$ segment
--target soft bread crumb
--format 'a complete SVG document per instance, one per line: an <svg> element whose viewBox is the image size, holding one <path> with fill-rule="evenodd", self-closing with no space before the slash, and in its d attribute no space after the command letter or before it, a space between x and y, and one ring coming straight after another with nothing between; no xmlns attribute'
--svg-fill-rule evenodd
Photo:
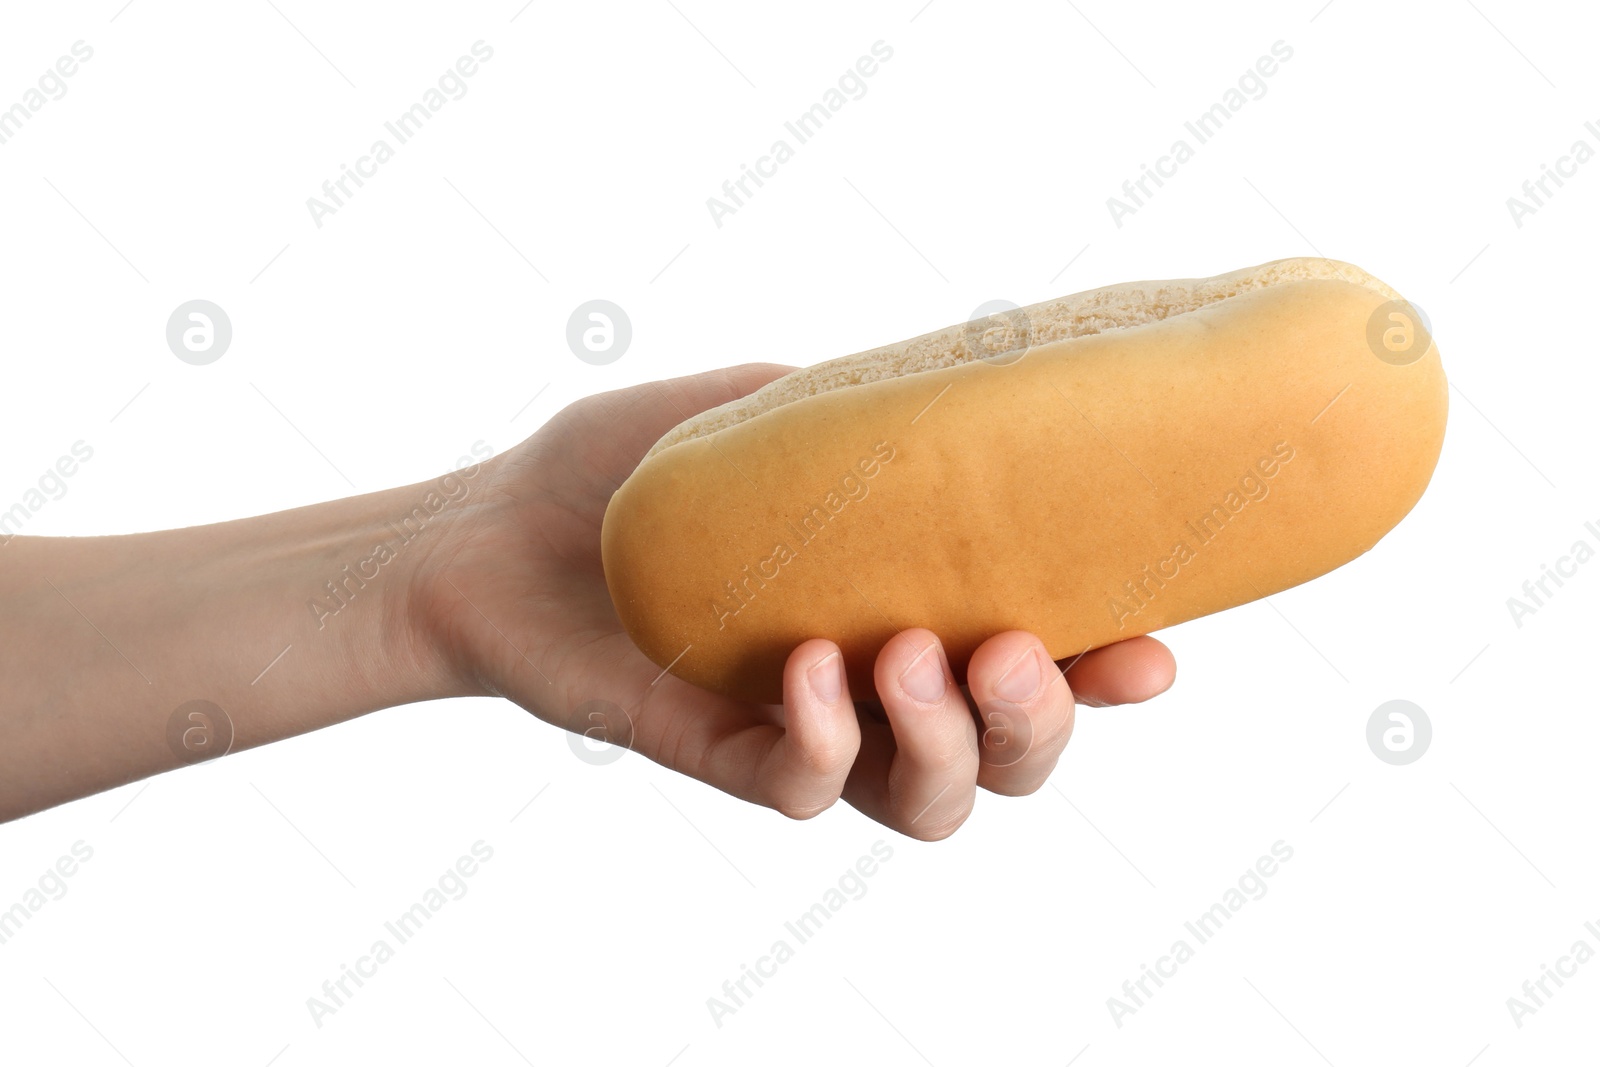
<svg viewBox="0 0 1600 1067"><path fill-rule="evenodd" d="M1312 280L1343 280L1372 290L1391 300L1400 299L1398 292L1359 268L1336 260L1294 257L1205 279L1123 283L1051 300L975 322L948 327L913 339L846 356L794 371L749 395L701 413L670 430L652 447L646 458L679 443L711 435L796 401L837 389L954 366L982 358L994 359L1047 343L1138 326L1213 305L1241 293L1289 281Z"/></svg>

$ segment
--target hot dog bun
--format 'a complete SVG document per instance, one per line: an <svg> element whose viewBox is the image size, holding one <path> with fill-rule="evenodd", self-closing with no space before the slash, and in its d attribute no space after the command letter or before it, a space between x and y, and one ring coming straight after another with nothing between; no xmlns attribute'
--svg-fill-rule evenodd
<svg viewBox="0 0 1600 1067"><path fill-rule="evenodd" d="M853 693L871 694L873 660L894 633L918 625L939 633L958 679L979 643L1007 629L1034 631L1057 660L1266 596L1326 573L1367 551L1413 507L1431 477L1443 441L1448 391L1436 347L1422 318L1388 286L1348 263L1293 258L1206 279L1128 283L1061 298L797 371L752 394L686 421L663 437L610 501L601 534L606 581L623 626L648 657L695 685L743 698L778 703L784 661L797 644L819 635L840 643Z"/></svg>

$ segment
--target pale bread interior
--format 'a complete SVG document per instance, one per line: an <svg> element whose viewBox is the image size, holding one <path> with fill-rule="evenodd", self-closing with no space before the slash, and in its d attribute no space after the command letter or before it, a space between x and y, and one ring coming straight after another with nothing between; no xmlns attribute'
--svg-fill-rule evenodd
<svg viewBox="0 0 1600 1067"><path fill-rule="evenodd" d="M1372 290L1388 300L1402 299L1396 291L1356 266L1334 260L1307 257L1279 260L1209 278L1122 283L1055 299L796 370L753 393L690 418L669 431L652 448L646 458L678 443L704 437L802 399L851 386L956 366L982 358L1009 362L1017 352L1051 342L1125 329L1191 312L1251 290L1299 280L1343 280Z"/></svg>

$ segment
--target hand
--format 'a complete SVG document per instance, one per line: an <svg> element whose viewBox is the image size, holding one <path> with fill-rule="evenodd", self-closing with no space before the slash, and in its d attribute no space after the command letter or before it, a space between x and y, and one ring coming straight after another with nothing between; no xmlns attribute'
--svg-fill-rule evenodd
<svg viewBox="0 0 1600 1067"><path fill-rule="evenodd" d="M550 723L627 746L674 770L794 818L813 817L842 797L865 814L909 836L932 841L952 834L971 813L977 787L1008 795L1028 794L1044 784L1071 735L1076 698L1095 707L1146 700L1170 687L1176 666L1162 643L1143 636L1086 653L1062 671L1035 636L1019 631L997 634L977 649L968 666L966 692L957 684L936 634L909 629L888 643L876 660L874 695L849 693L834 642L816 638L797 647L786 662L783 706L754 704L710 693L665 673L634 646L616 617L603 576L599 534L608 499L663 433L695 414L753 391L792 368L753 364L591 396L568 407L521 446L483 465L471 501L417 570L412 601L420 631L459 675L466 690L505 696ZM616 708L589 719L597 700Z"/></svg>

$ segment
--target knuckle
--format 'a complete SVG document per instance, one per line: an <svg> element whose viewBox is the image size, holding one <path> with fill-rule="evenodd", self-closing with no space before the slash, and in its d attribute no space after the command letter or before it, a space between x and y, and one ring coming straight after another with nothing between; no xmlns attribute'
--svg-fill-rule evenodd
<svg viewBox="0 0 1600 1067"><path fill-rule="evenodd" d="M797 821L804 821L812 819L832 806L833 800L829 799L820 802L813 798L796 797L781 797L775 800L771 806L786 818Z"/></svg>
<svg viewBox="0 0 1600 1067"><path fill-rule="evenodd" d="M931 794L925 791L896 788L900 783L892 781L889 808L892 818L890 825L907 836L921 841L938 841L949 837L966 822L973 809L973 797L969 794L965 798L949 796L958 788L954 782Z"/></svg>
<svg viewBox="0 0 1600 1067"><path fill-rule="evenodd" d="M936 734L900 747L900 753L918 774L941 779L956 779L964 776L971 777L980 760L979 733L969 715L964 712L960 717Z"/></svg>
<svg viewBox="0 0 1600 1067"><path fill-rule="evenodd" d="M803 773L814 779L830 780L839 776L853 764L855 757L855 746L841 739L797 748L796 759Z"/></svg>
<svg viewBox="0 0 1600 1067"><path fill-rule="evenodd" d="M788 819L799 821L809 820L831 807L838 800L839 786L822 777L809 777L786 774L767 786L762 802Z"/></svg>
<svg viewBox="0 0 1600 1067"><path fill-rule="evenodd" d="M940 814L928 813L908 824L902 831L908 836L920 841L931 842L940 841L948 838L964 825L971 811L969 806Z"/></svg>
<svg viewBox="0 0 1600 1067"><path fill-rule="evenodd" d="M1069 714L1052 713L1035 719L1035 731L1024 759L1031 762L1046 758L1053 763L1069 742L1073 728L1073 717Z"/></svg>
<svg viewBox="0 0 1600 1067"><path fill-rule="evenodd" d="M956 750L946 746L942 746L935 750L918 754L914 761L918 771L940 778L953 777L955 773L963 768L970 758L970 753L963 750Z"/></svg>
<svg viewBox="0 0 1600 1067"><path fill-rule="evenodd" d="M983 782L985 790L998 795L1012 797L1020 797L1034 794L1044 785L1056 761L1051 760L1049 766L1022 773L999 774Z"/></svg>
<svg viewBox="0 0 1600 1067"><path fill-rule="evenodd" d="M1063 711L1048 716L1045 721L1044 735L1035 747L1036 751L1050 755L1053 762L1067 746L1073 733L1075 722L1075 712L1073 706L1069 704Z"/></svg>

